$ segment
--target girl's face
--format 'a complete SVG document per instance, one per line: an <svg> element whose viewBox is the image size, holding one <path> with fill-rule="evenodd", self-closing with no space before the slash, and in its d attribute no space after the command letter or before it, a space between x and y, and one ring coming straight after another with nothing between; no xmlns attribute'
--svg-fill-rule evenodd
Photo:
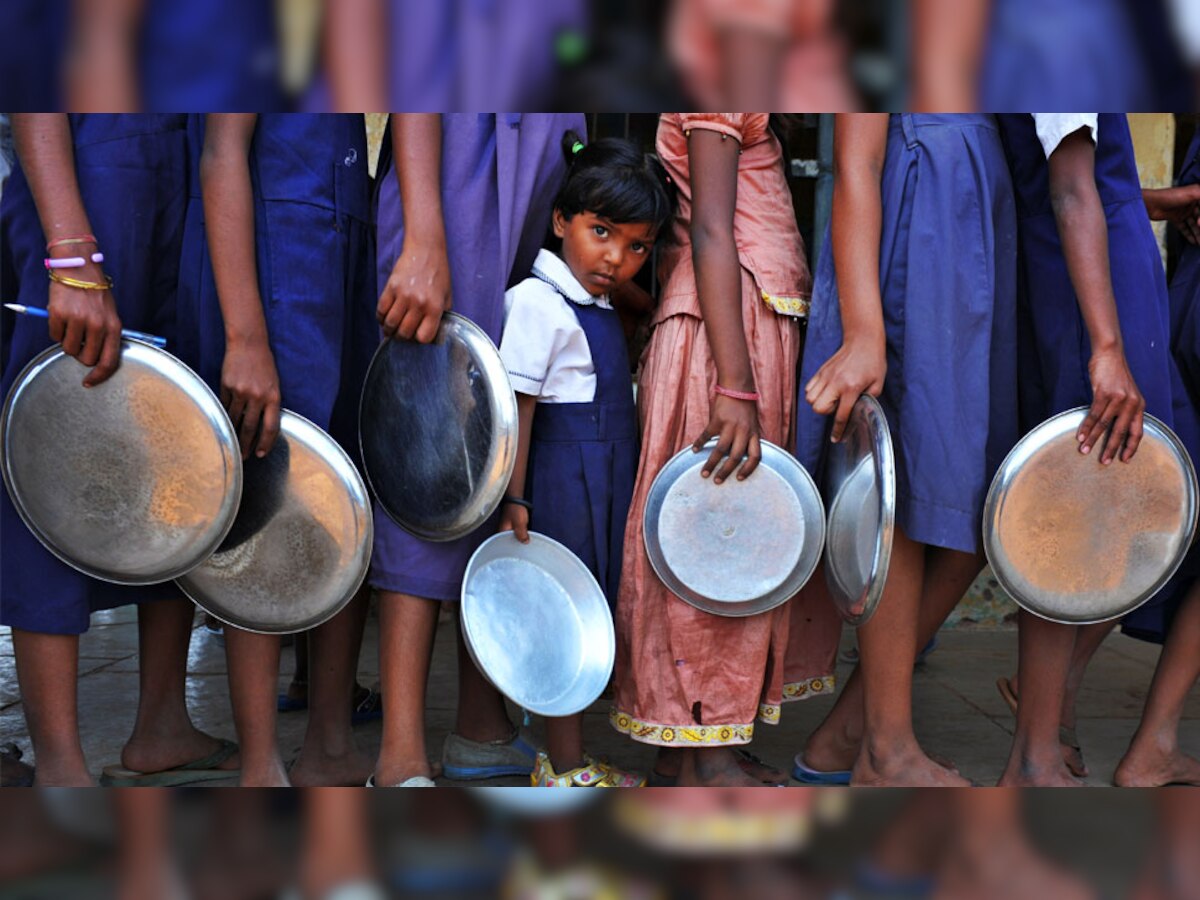
<svg viewBox="0 0 1200 900"><path fill-rule="evenodd" d="M554 234L563 240L563 257L574 276L592 296L604 295L633 278L649 257L655 239L652 223L646 222L616 223L587 211L580 212L568 220L560 210L556 209L553 214Z"/></svg>

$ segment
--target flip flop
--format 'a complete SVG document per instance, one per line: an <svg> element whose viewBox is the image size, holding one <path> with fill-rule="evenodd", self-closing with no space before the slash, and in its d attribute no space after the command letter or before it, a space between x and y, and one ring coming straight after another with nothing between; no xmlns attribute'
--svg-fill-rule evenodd
<svg viewBox="0 0 1200 900"><path fill-rule="evenodd" d="M224 779L237 779L241 772L237 769L222 769L216 768L237 752L237 743L220 738L220 745L216 751L206 757L169 769L156 772L140 772L117 765L105 766L98 783L104 787L173 787Z"/></svg>
<svg viewBox="0 0 1200 900"><path fill-rule="evenodd" d="M1070 761L1064 760L1068 768L1073 775L1080 778L1086 778L1089 773L1079 740L1075 729L1060 725L1059 730L1059 743L1075 751L1079 755L1080 766L1072 765ZM1011 679L1007 677L999 677L996 682L998 691L1014 717L1017 713L1019 697Z"/></svg>
<svg viewBox="0 0 1200 900"><path fill-rule="evenodd" d="M808 767L803 761L801 753L796 755L792 772L792 778L803 784L817 786L848 786L851 781L852 770L819 771Z"/></svg>
<svg viewBox="0 0 1200 900"><path fill-rule="evenodd" d="M34 784L35 772L34 768L26 763L22 762L23 752L15 742L11 742L0 747L0 787L30 787Z"/></svg>

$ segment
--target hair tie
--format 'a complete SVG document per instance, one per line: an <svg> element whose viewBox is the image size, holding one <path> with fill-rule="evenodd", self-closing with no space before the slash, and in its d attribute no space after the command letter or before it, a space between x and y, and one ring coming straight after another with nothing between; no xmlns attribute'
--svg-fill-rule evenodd
<svg viewBox="0 0 1200 900"><path fill-rule="evenodd" d="M585 145L582 141L576 141L572 146L571 151L573 156L578 155L579 152L584 149Z"/></svg>

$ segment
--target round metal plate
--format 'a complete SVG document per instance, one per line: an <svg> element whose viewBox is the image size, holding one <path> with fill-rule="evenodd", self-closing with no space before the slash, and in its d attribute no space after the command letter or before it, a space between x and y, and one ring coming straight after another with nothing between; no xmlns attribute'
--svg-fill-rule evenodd
<svg viewBox="0 0 1200 900"><path fill-rule="evenodd" d="M1089 624L1122 617L1153 597L1182 563L1195 531L1197 515L1197 478L1185 447L1167 426L1147 413L1144 418L1144 436L1132 461L1101 466L1099 445L1088 455L1079 454L1075 435L1088 410L1081 408L1055 415L1026 435L1008 455L993 480L984 509L983 536L985 551L998 581L1023 608L1047 620L1068 624Z"/></svg>
<svg viewBox="0 0 1200 900"><path fill-rule="evenodd" d="M819 561L824 540L825 518L821 499L809 474L791 454L768 442L762 440L762 463L744 482L732 477L719 486L700 475L707 453L717 443L713 439L700 454L686 448L667 462L652 484L644 514L644 538L649 558L657 575L674 594L700 610L727 617L748 616L767 611L785 602L805 584Z"/></svg>
<svg viewBox="0 0 1200 900"><path fill-rule="evenodd" d="M890 433L883 410L873 397L862 395L854 406L841 442L829 446L823 478L824 495L829 508L824 555L826 583L839 614L851 625L861 626L873 615L881 599L889 565L894 528L896 493L894 456Z"/></svg>
<svg viewBox="0 0 1200 900"><path fill-rule="evenodd" d="M615 656L615 633L611 615L604 593L587 567L562 544L531 530L529 544L522 544L510 533L497 534L483 543L469 561L462 588L461 621L466 645L478 668L504 695L528 711L557 718L582 712L599 697L611 677Z"/></svg>
<svg viewBox="0 0 1200 900"><path fill-rule="evenodd" d="M252 457L244 463L244 490L236 521L221 547L205 562L176 581L200 607L225 622L247 630L277 634L297 632L318 626L331 618L350 601L366 577L372 546L373 526L369 496L365 484L349 457L331 436L305 418L284 409L280 433L270 453L262 459Z"/></svg>
<svg viewBox="0 0 1200 900"><path fill-rule="evenodd" d="M366 379L360 405L360 438L367 479L382 508L397 524L414 535L432 541L449 541L473 532L493 513L504 495L516 458L517 403L498 351L483 330L462 316L449 312L443 317L437 338L430 344L401 340L387 340L377 350Z"/></svg>
<svg viewBox="0 0 1200 900"><path fill-rule="evenodd" d="M242 466L235 432L219 401L196 374L168 352L137 341L124 341L120 367L110 379L92 389L81 386L88 369L56 346L37 355L17 378L0 415L4 481L19 515L42 543L60 559L89 576L119 584L141 585L167 581L202 563L221 542L233 523L242 489Z"/></svg>

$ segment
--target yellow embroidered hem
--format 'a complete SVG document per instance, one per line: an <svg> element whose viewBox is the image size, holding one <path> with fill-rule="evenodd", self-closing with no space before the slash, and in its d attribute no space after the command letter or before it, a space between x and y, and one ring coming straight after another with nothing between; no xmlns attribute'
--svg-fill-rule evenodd
<svg viewBox="0 0 1200 900"><path fill-rule="evenodd" d="M758 714L758 721L767 724L774 725L779 723L781 716L781 707L778 705L760 704Z"/></svg>
<svg viewBox="0 0 1200 900"><path fill-rule="evenodd" d="M754 724L736 725L662 725L641 722L629 715L614 709L610 712L610 724L618 731L639 742L666 747L693 746L732 746L750 743L754 729Z"/></svg>
<svg viewBox="0 0 1200 900"><path fill-rule="evenodd" d="M836 686L836 678L832 675L816 678L802 682L788 683L783 686L783 703L808 699L815 696L831 694Z"/></svg>
<svg viewBox="0 0 1200 900"><path fill-rule="evenodd" d="M806 296L797 296L793 297L772 295L764 291L760 291L763 301L772 309L779 314L804 318L808 317L810 309L810 298Z"/></svg>

